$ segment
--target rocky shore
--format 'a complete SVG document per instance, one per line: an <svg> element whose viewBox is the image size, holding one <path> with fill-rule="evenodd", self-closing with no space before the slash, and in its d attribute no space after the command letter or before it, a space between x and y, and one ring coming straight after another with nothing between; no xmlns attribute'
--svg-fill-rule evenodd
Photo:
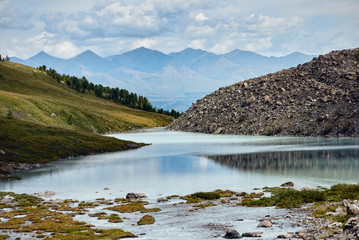
<svg viewBox="0 0 359 240"><path fill-rule="evenodd" d="M351 50L334 51L328 54L319 56L311 61L293 68L288 69L221 88L194 103L181 117L173 122L168 128L172 130L220 134L261 135L296 136L356 137L359 135L359 49L349 49Z"/></svg>
<svg viewBox="0 0 359 240"><path fill-rule="evenodd" d="M94 201L79 202L71 199L54 199L56 192L47 191L32 195L8 193L0 193L0 239L113 239L135 237L142 239L231 239L241 238L252 239L359 239L359 201L346 199L339 201L333 201L337 197L341 196L349 189L357 189L349 194L357 198L359 191L358 185L345 185L343 191L337 191L340 186L329 189L304 190L298 191L292 189L294 183L288 182L281 187L250 193L216 190L212 192L199 192L184 196L173 195L156 199L148 199L144 193L129 193L123 198L109 199L99 198ZM278 192L295 193L326 192L326 198L332 201L306 203L297 208L247 207L243 205L272 198L263 192L272 191L272 196L276 196ZM316 199L315 194L309 194L309 199ZM285 201L297 201L288 197Z"/></svg>

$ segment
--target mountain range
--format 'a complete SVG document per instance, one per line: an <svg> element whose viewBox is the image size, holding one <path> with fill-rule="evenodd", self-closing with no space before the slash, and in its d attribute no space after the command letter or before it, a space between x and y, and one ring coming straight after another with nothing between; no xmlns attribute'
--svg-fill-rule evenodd
<svg viewBox="0 0 359 240"><path fill-rule="evenodd" d="M267 57L248 51L235 50L225 54L216 54L198 49L187 48L182 51L165 54L156 50L141 47L119 55L114 55L103 58L89 50L83 52L69 59L54 57L42 51L35 55L25 60L12 56L11 61L35 67L45 65L54 69L58 72L79 77L85 76L90 81L96 84L101 84L105 86L122 88L147 97L156 108L173 109L183 111L189 108L193 102L220 87L225 86L244 80L298 65L311 60L314 56L302 54L297 52L281 57Z"/></svg>

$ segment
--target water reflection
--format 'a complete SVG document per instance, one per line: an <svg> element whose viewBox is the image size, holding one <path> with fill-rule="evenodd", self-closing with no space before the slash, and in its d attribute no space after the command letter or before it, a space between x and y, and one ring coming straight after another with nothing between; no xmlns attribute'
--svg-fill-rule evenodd
<svg viewBox="0 0 359 240"><path fill-rule="evenodd" d="M359 179L359 149L335 149L337 150L293 151L271 152L260 152L241 154L210 156L208 158L218 163L222 166L225 166L243 171L260 172L268 174L274 174L303 176L323 178L340 179Z"/></svg>

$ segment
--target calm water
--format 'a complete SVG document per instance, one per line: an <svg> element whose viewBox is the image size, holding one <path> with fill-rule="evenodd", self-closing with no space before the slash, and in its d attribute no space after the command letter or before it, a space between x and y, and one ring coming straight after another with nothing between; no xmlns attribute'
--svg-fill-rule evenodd
<svg viewBox="0 0 359 240"><path fill-rule="evenodd" d="M167 131L163 129L152 129L146 131L110 135L123 139L153 144L137 150L66 159L52 163L41 169L16 173L23 178L18 181L0 182L0 190L17 192L34 193L49 190L56 191L56 198L70 198L82 200L92 200L99 197L124 197L127 192L142 192L153 198L163 195L192 193L198 191L208 191L218 189L229 189L237 191L251 191L254 187L277 186L287 181L293 181L298 188L305 186L328 186L338 183L359 183L359 139L294 138L290 137L261 137L197 134ZM104 187L109 187L111 191L105 191Z"/></svg>

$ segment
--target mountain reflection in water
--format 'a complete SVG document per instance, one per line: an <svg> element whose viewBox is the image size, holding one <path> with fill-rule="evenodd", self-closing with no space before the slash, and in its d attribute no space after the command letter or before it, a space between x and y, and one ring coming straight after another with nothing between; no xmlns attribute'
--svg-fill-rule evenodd
<svg viewBox="0 0 359 240"><path fill-rule="evenodd" d="M208 158L218 163L222 166L225 166L243 171L254 172L259 172L267 174L294 175L325 178L338 179L359 179L359 149L335 149L337 150L293 151L271 152L259 152L242 154L228 155L208 156Z"/></svg>

